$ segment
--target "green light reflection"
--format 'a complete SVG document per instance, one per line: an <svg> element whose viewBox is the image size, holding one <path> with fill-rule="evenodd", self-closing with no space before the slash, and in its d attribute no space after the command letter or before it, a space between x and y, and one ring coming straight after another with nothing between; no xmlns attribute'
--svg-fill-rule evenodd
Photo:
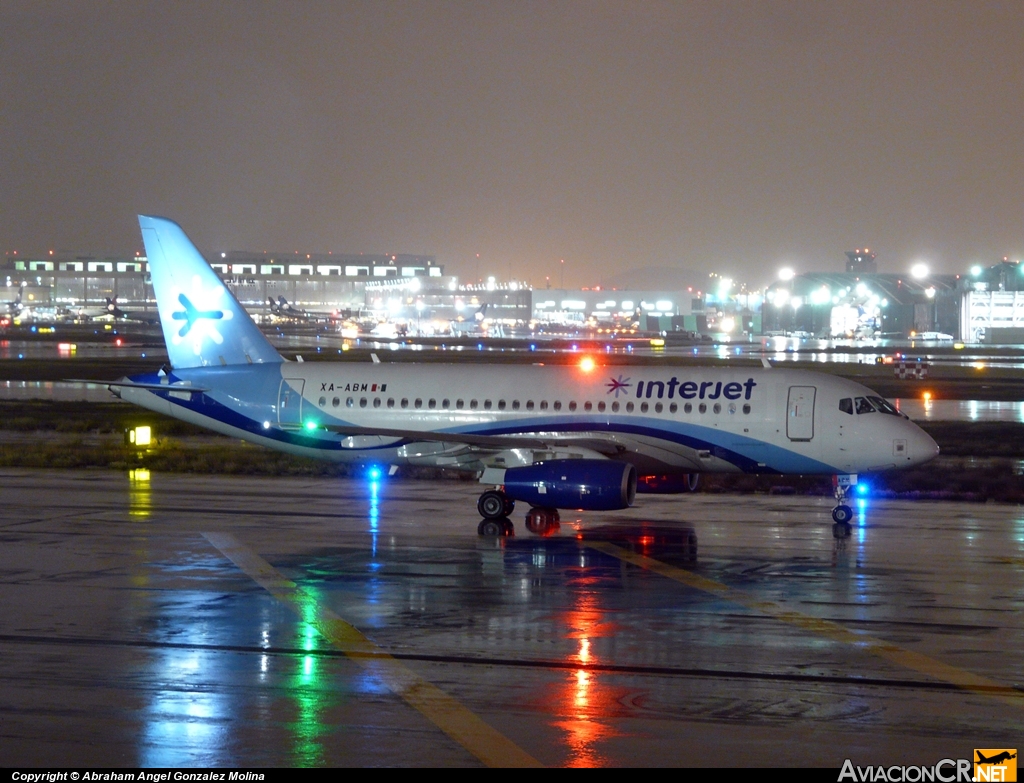
<svg viewBox="0 0 1024 783"><path fill-rule="evenodd" d="M295 765L304 767L325 765L324 736L328 728L323 721L323 714L331 695L321 671L320 662L314 654L296 657L297 669L290 682L290 691L295 700L297 711L296 720L292 726L294 739L293 756ZM318 633L315 627L317 596L301 590L300 595L302 619L297 628L297 646L309 653L317 650Z"/></svg>

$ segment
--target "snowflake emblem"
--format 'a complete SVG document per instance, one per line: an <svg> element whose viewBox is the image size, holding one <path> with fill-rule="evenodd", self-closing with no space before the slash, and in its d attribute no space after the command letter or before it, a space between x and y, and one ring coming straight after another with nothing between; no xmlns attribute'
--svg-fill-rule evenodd
<svg viewBox="0 0 1024 783"><path fill-rule="evenodd" d="M223 344L223 337L214 322L231 319L232 313L230 309L219 309L219 301L226 292L222 286L211 290L203 290L198 274L192 281L192 294L191 298L182 293L177 298L183 309L172 313L171 318L175 321L184 321L180 328L176 327L171 341L176 345L190 339L194 353L198 356L202 350L203 339L208 338L217 345Z"/></svg>
<svg viewBox="0 0 1024 783"><path fill-rule="evenodd" d="M614 392L616 398L618 398L620 392L625 392L631 386L629 377L625 378L620 374L617 379L615 378L610 379L610 382L606 384L609 394Z"/></svg>

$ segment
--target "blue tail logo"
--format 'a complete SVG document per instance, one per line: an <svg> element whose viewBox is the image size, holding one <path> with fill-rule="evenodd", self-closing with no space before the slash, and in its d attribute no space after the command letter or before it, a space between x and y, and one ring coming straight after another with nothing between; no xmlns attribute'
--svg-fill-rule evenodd
<svg viewBox="0 0 1024 783"><path fill-rule="evenodd" d="M183 338L190 332L197 320L203 319L212 320L218 320L223 319L225 313L221 310L198 310L187 297L183 292L177 297L184 309L183 311L176 311L171 314L174 320L184 320L185 323L178 332L178 336Z"/></svg>

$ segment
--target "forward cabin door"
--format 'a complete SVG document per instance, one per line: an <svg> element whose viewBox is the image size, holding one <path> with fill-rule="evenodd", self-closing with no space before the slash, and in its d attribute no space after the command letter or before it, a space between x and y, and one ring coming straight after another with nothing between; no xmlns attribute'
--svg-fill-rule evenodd
<svg viewBox="0 0 1024 783"><path fill-rule="evenodd" d="M279 393L278 415L280 427L297 428L301 427L302 404L304 385L304 379L290 379L284 378L281 382Z"/></svg>
<svg viewBox="0 0 1024 783"><path fill-rule="evenodd" d="M810 441L814 434L814 406L816 391L816 387L810 386L790 386L789 391L787 413L787 436L794 441Z"/></svg>

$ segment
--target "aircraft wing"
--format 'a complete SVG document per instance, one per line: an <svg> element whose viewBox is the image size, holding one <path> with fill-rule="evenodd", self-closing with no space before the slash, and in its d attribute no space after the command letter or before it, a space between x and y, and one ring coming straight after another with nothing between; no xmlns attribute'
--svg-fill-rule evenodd
<svg viewBox="0 0 1024 783"><path fill-rule="evenodd" d="M626 450L624 446L613 441L589 436L573 437L552 433L549 438L543 433L524 435L479 435L467 433L414 430L338 425L322 425L318 428L348 436L375 436L421 442L453 443L486 449L544 449L572 447L585 448L611 457L621 454Z"/></svg>

